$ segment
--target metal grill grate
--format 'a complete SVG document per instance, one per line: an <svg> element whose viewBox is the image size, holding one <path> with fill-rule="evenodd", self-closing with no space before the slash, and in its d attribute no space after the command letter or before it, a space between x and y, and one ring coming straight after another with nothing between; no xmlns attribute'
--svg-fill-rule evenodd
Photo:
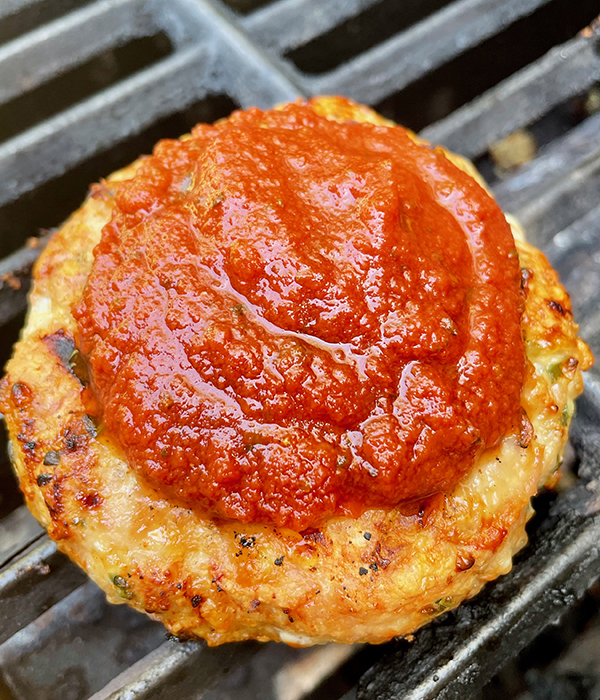
<svg viewBox="0 0 600 700"><path fill-rule="evenodd" d="M8 256L0 262L0 321L5 327L5 354L13 340L25 303L30 269L46 239L25 240L41 226L58 224L83 197L82 186L148 150L160 136L176 136L197 121L223 117L234 105L267 107L303 94L338 93L372 104L395 98L404 90L530 15L533 29L537 14L559 0L464 0L424 3L421 16L413 10L400 31L379 42L376 26L390 9L388 0L230 0L231 9L214 0L5 0L0 9L0 106L38 105L57 79L67 86L70 73L77 72L87 89L74 104L40 105L40 113L0 134L0 250ZM103 700L215 697L208 689L222 678L220 697L243 697L238 688L245 687L249 696L290 700L312 697L340 697L355 681L348 698L467 698L506 660L567 609L600 575L600 374L590 371L573 432L579 475L573 488L560 494L532 532L531 542L510 574L488 587L482 595L418 633L415 642L372 647L295 650L279 645L242 644L210 649L202 644L165 642L162 627L124 607L110 607L92 583L60 554L22 505L17 507L6 464L0 470L4 494L0 507L0 698L64 698ZM534 241L544 248L571 291L583 334L600 356L600 112L543 145L536 158L494 186L501 206L519 216ZM471 157L481 157L495 140L541 119L600 80L600 31L593 27L567 41L422 132L425 137ZM340 50L343 60L327 71L301 72L312 46L348 26L360 29L362 20L373 22L365 51L353 56L351 44ZM125 51L136 41L147 47L143 63L132 67ZM578 2L582 27L600 11L600 2Z"/></svg>

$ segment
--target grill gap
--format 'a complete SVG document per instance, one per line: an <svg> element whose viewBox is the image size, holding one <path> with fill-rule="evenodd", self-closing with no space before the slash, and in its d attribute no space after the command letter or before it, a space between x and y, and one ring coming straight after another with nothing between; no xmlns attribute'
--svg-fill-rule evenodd
<svg viewBox="0 0 600 700"><path fill-rule="evenodd" d="M383 0L360 14L347 20L333 29L285 55L299 69L309 74L319 74L332 70L344 62L401 32L449 4L452 0L408 0L399 5L397 0Z"/></svg>
<svg viewBox="0 0 600 700"><path fill-rule="evenodd" d="M600 8L597 0L581 0L574 4L568 0L553 0L529 16L519 19L504 30L462 54L403 89L389 96L375 105L375 109L387 117L417 131L441 119L522 68L539 58L554 46L568 40L597 16Z"/></svg>
<svg viewBox="0 0 600 700"><path fill-rule="evenodd" d="M121 46L108 50L77 67L56 77L40 86L15 98L0 106L0 143L1 143L52 116L72 105L160 60L172 52L172 45L165 33L159 33L153 36L136 38Z"/></svg>
<svg viewBox="0 0 600 700"><path fill-rule="evenodd" d="M136 613L125 605L113 605L107 602L104 593L93 583L87 582L0 646L0 660L4 682L10 688L16 700L45 700L52 698L84 699L100 689L114 677L164 642L165 633L162 625ZM26 663L35 654L35 664Z"/></svg>
<svg viewBox="0 0 600 700"><path fill-rule="evenodd" d="M545 698L588 700L598 696L588 694L583 674L579 674L579 678L555 677L559 684L555 683L551 693L549 688L544 689L540 678L550 671L549 681L553 679L552 669L577 638L588 629L600 626L600 584L596 583L583 599L579 601L559 625L550 627L520 653L517 659L511 661L476 695L475 700L504 700L508 698L518 698L518 700ZM524 693L534 693L529 696Z"/></svg>
<svg viewBox="0 0 600 700"><path fill-rule="evenodd" d="M265 6L273 3L273 0L223 0L225 4L235 11L244 15Z"/></svg>
<svg viewBox="0 0 600 700"><path fill-rule="evenodd" d="M524 127L534 138L538 151L566 134L592 114L586 111L586 102L592 92L600 89L600 84L596 84L583 93L561 103L539 119ZM510 176L514 170L503 170L497 166L488 151L473 162L491 187L500 181Z"/></svg>
<svg viewBox="0 0 600 700"><path fill-rule="evenodd" d="M7 455L7 436L4 421L0 421L0 521L23 503L23 497L19 488ZM0 366L4 367L12 352L12 346L17 340L25 319L24 311L2 327L2 333L0 339Z"/></svg>
<svg viewBox="0 0 600 700"><path fill-rule="evenodd" d="M18 37L42 25L52 21L74 10L89 4L94 0L44 0L32 4L14 13L0 18L0 45Z"/></svg>

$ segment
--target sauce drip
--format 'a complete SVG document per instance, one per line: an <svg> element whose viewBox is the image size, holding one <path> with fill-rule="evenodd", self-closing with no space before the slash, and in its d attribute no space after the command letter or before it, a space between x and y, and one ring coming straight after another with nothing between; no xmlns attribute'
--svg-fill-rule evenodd
<svg viewBox="0 0 600 700"><path fill-rule="evenodd" d="M118 186L112 220L104 228L84 295L75 310L80 346L90 365L94 390L103 408L105 425L121 444L132 467L165 492L220 516L304 529L331 515L357 513L369 507L392 505L452 488L471 468L476 457L518 424L524 367L518 261L510 228L491 196L436 149L416 144L403 128L327 120L305 102L266 112L251 108L215 125L198 125L186 141L161 141L132 178Z"/></svg>

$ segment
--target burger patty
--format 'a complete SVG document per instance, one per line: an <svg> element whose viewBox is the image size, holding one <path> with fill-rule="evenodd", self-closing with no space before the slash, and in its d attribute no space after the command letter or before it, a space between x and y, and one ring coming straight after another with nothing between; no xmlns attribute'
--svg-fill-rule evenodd
<svg viewBox="0 0 600 700"><path fill-rule="evenodd" d="M10 432L13 463L29 507L64 552L81 565L114 603L125 603L162 621L172 633L184 638L205 638L211 644L247 639L278 640L297 645L387 641L393 636L407 634L480 590L484 583L510 570L513 556L526 542L525 525L532 512L530 500L540 487L555 483L576 396L582 391L581 371L591 366L591 356L572 319L569 299L543 255L525 242L513 222L526 305L521 324L528 359L520 401L523 411L520 433L505 436L498 445L485 451L452 491L392 508L371 508L356 518L337 516L300 533L288 528L218 518L173 497L166 497L129 465L116 439L89 415L94 400L86 365L75 344L77 326L71 310L81 299L103 226L111 219L116 184L135 175L141 159L92 188L89 198L54 236L37 263L27 322L2 385L2 409ZM390 124L368 109L323 97L314 107L330 119ZM471 164L456 155L446 154L457 166L480 181Z"/></svg>

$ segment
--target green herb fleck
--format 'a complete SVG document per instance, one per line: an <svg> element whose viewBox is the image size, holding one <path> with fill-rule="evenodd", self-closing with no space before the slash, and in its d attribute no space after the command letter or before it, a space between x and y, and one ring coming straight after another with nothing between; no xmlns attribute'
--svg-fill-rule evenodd
<svg viewBox="0 0 600 700"><path fill-rule="evenodd" d="M547 368L547 371L553 381L557 381L563 374L562 367L563 363L562 360L556 360L549 364Z"/></svg>
<svg viewBox="0 0 600 700"><path fill-rule="evenodd" d="M49 451L45 454L43 462L44 466L57 466L60 462L60 452L54 451Z"/></svg>
<svg viewBox="0 0 600 700"><path fill-rule="evenodd" d="M134 594L129 587L129 583L126 579L119 575L112 576L112 582L117 589L119 596L126 599L131 599Z"/></svg>

